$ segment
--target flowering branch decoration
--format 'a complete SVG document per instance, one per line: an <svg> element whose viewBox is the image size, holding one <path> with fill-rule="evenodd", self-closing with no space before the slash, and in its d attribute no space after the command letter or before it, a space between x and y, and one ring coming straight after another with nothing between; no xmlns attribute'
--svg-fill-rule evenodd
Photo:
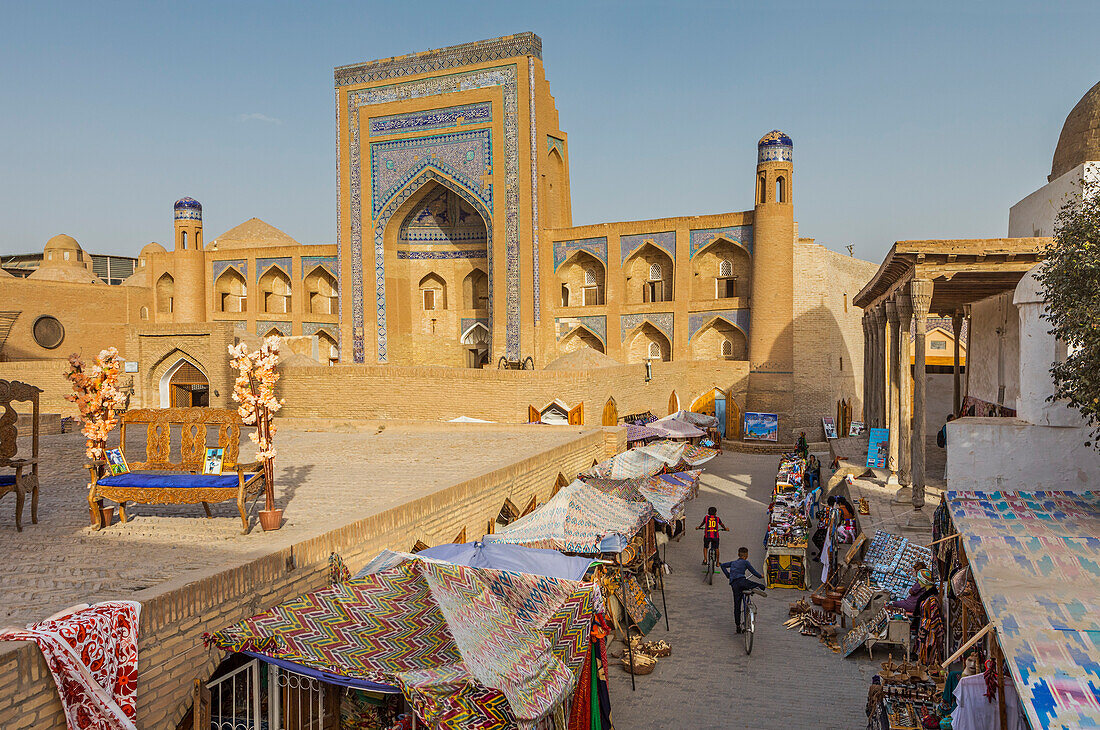
<svg viewBox="0 0 1100 730"><path fill-rule="evenodd" d="M276 399L274 389L279 377L276 368L279 361L279 337L266 337L258 351L249 352L244 342L228 348L231 366L238 371L234 386L233 400L239 404L238 411L245 425L256 425L256 432L249 435L251 440L259 446L258 459L264 461L266 510L274 510L273 485L273 459L276 454L273 439L276 429L272 422L272 415L282 407L283 400Z"/></svg>
<svg viewBox="0 0 1100 730"><path fill-rule="evenodd" d="M94 460L103 460L106 456L106 443L109 432L119 423L118 414L126 409L127 399L118 387L118 381L123 362L116 348L112 347L101 351L91 364L86 364L77 353L69 356L70 370L65 376L72 384L73 392L64 398L76 404L84 424L82 432L86 437L86 456Z"/></svg>

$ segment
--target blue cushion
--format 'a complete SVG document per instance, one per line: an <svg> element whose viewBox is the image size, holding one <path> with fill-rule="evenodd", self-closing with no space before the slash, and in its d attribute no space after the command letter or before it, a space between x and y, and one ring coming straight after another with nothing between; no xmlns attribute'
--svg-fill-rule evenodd
<svg viewBox="0 0 1100 730"><path fill-rule="evenodd" d="M15 484L15 474L0 474L0 486L11 486Z"/></svg>
<svg viewBox="0 0 1100 730"><path fill-rule="evenodd" d="M236 488L238 484L238 478L236 474L211 475L150 471L140 471L104 477L98 480L98 484L104 486L135 488Z"/></svg>

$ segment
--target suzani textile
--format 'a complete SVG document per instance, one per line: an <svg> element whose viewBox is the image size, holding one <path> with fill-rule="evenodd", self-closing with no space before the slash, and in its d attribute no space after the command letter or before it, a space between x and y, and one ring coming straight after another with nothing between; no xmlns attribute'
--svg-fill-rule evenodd
<svg viewBox="0 0 1100 730"><path fill-rule="evenodd" d="M33 641L40 648L56 684L70 730L135 730L138 644L137 631L140 604L130 601L110 601L96 604L56 618L28 625L26 630L7 630L0 633L0 640Z"/></svg>
<svg viewBox="0 0 1100 730"><path fill-rule="evenodd" d="M623 480L615 480L600 478L585 478L585 484L600 491L628 501L649 503L662 520L668 522L680 516L686 502L696 496L701 469Z"/></svg>
<svg viewBox="0 0 1100 730"><path fill-rule="evenodd" d="M651 476L668 467L679 463L686 445L682 443L675 443L664 441L633 448L597 464L581 474L582 478L599 477L619 480Z"/></svg>
<svg viewBox="0 0 1100 730"><path fill-rule="evenodd" d="M996 629L1024 710L1033 729L1100 728L1100 497L1098 493L988 491L946 493L953 522L959 532L986 612Z"/></svg>
<svg viewBox="0 0 1100 730"><path fill-rule="evenodd" d="M483 537L485 542L501 542L582 554L595 554L603 552L618 552L648 521L653 513L648 503L628 501L598 491L578 480L563 488L544 505L495 534Z"/></svg>
<svg viewBox="0 0 1100 730"><path fill-rule="evenodd" d="M594 584L420 560L407 560L392 568L299 597L207 638L210 642L228 651L246 651L296 663L308 668L400 687L418 714L433 728L448 730L531 728L568 702L587 654L593 612L602 611L602 601Z"/></svg>
<svg viewBox="0 0 1100 730"><path fill-rule="evenodd" d="M717 449L693 445L690 444L685 446L681 459L681 464L685 467L693 468L701 466L717 456L718 452Z"/></svg>

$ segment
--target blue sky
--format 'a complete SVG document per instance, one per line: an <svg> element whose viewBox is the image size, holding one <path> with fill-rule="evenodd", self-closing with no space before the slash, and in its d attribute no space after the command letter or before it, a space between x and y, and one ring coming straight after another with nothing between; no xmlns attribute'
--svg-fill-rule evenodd
<svg viewBox="0 0 1100 730"><path fill-rule="evenodd" d="M1044 183L1064 116L1100 76L1093 51L1100 26L1100 4L1092 2L800 2L616 3L420 2L6 3L0 47L4 102L0 116L0 253L36 251L55 233L70 233L92 252L135 254L147 241L171 239L171 202L187 194L203 202L208 240L252 216L260 217L307 244L336 241L333 66L531 30L543 37L544 63L570 145L574 224L750 209L757 138L776 127L795 141L795 206L801 234L837 250L853 243L856 255L878 262L894 239L1004 236L1009 206Z"/></svg>

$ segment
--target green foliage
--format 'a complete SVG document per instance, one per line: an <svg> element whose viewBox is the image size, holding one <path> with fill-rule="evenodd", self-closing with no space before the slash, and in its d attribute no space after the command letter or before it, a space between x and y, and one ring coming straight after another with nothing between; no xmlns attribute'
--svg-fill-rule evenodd
<svg viewBox="0 0 1100 730"><path fill-rule="evenodd" d="M1064 361L1053 364L1051 370L1056 388L1054 398L1063 399L1080 411L1093 431L1093 445L1100 451L1100 187L1091 187L1062 207L1056 224L1054 239L1044 252L1044 263L1037 276L1045 291L1047 310L1045 317L1051 324L1053 333L1066 345L1067 356Z"/></svg>

